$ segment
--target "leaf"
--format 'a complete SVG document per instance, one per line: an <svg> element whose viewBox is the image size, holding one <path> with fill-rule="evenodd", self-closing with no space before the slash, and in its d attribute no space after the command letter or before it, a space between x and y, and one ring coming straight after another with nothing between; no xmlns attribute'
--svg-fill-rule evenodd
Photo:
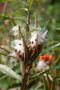
<svg viewBox="0 0 60 90"><path fill-rule="evenodd" d="M57 76L56 81L60 81L60 77L58 77Z"/></svg>
<svg viewBox="0 0 60 90"><path fill-rule="evenodd" d="M30 81L29 84L30 84L37 79L44 74L49 72L50 71L54 70L55 69L60 70L60 65L56 66L54 66L47 70L41 73L39 73L35 75L32 76Z"/></svg>
<svg viewBox="0 0 60 90"><path fill-rule="evenodd" d="M44 84L40 82L35 88L35 90L40 90L38 89L42 87L41 86Z"/></svg>
<svg viewBox="0 0 60 90"><path fill-rule="evenodd" d="M60 46L60 43L58 43L54 45L49 48L46 49L48 50L43 50L41 54L48 52L48 51L53 49L59 46Z"/></svg>
<svg viewBox="0 0 60 90"><path fill-rule="evenodd" d="M28 4L29 8L31 7L33 0L28 0Z"/></svg>
<svg viewBox="0 0 60 90"><path fill-rule="evenodd" d="M45 90L48 90L47 80L46 80L44 76L43 75L44 85Z"/></svg>
<svg viewBox="0 0 60 90"><path fill-rule="evenodd" d="M0 4L2 2L6 2L8 0L0 0Z"/></svg>
<svg viewBox="0 0 60 90"><path fill-rule="evenodd" d="M1 77L0 76L0 81L8 76L5 75Z"/></svg>
<svg viewBox="0 0 60 90"><path fill-rule="evenodd" d="M0 72L4 73L2 74L6 74L6 75L19 80L21 81L22 77L20 75L16 74L17 73L8 67L2 64L0 64Z"/></svg>

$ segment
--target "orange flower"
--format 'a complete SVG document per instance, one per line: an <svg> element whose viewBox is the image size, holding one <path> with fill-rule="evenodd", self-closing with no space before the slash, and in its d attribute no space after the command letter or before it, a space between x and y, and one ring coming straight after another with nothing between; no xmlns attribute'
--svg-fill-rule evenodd
<svg viewBox="0 0 60 90"><path fill-rule="evenodd" d="M39 60L49 61L54 59L54 56L45 54L44 54L40 56Z"/></svg>
<svg viewBox="0 0 60 90"><path fill-rule="evenodd" d="M46 59L47 59L47 55L45 54L43 54L43 58Z"/></svg>
<svg viewBox="0 0 60 90"><path fill-rule="evenodd" d="M42 60L46 59L46 54L44 54L40 56L40 60Z"/></svg>
<svg viewBox="0 0 60 90"><path fill-rule="evenodd" d="M54 60L54 56L50 55L49 55L48 59L50 60Z"/></svg>

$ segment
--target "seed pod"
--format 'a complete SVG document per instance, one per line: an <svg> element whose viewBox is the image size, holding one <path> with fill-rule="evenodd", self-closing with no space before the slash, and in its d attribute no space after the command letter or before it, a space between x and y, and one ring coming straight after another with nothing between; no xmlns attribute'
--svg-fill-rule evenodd
<svg viewBox="0 0 60 90"><path fill-rule="evenodd" d="M33 49L37 46L35 45L41 44L42 45L46 40L46 35L48 31L49 30L47 30L43 32L41 31L35 31L31 33L31 38L29 40L30 43L29 46L30 47Z"/></svg>
<svg viewBox="0 0 60 90"><path fill-rule="evenodd" d="M15 51L18 56L22 59L24 58L24 49L23 40L21 38L20 40L16 40L16 44L14 48L15 48Z"/></svg>

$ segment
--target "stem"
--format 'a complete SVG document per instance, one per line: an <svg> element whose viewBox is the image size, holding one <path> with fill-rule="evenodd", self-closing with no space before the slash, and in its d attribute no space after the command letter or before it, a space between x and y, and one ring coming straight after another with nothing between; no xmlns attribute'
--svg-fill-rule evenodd
<svg viewBox="0 0 60 90"><path fill-rule="evenodd" d="M28 0L26 0L27 8L26 15L27 13L26 24L26 32L30 31L29 30L30 18L30 12L28 4Z"/></svg>
<svg viewBox="0 0 60 90"><path fill-rule="evenodd" d="M9 53L10 53L10 51L0 46L0 50L1 49Z"/></svg>
<svg viewBox="0 0 60 90"><path fill-rule="evenodd" d="M25 46L25 58L24 58L24 76L23 76L22 87L21 90L27 90L27 86L28 86L28 78L29 78L30 69L32 68L32 64L33 62L37 57L38 56L42 49L42 46L41 45L38 45L34 51L34 53L30 57L29 51L26 45L26 46L23 38L24 46ZM27 5L27 19L26 19L26 32L29 32L29 24L30 24L30 9L29 9L29 3L28 3L28 0L26 0L26 5ZM31 59L29 60L29 59ZM29 62L30 61L30 62Z"/></svg>
<svg viewBox="0 0 60 90"><path fill-rule="evenodd" d="M14 19L12 17L11 20L16 27L16 23Z"/></svg>
<svg viewBox="0 0 60 90"><path fill-rule="evenodd" d="M24 76L23 76L22 87L21 90L27 90L27 80L28 80L29 72L31 70L29 69L29 65L26 63L29 62L28 58L29 59L29 54L28 53L27 47L25 48L25 60L24 60ZM27 18L26 18L26 32L29 32L29 24L30 24L30 10L29 11L28 0L26 0L27 11L26 10ZM25 45L26 46L26 45ZM28 54L28 55L27 55Z"/></svg>
<svg viewBox="0 0 60 90"><path fill-rule="evenodd" d="M37 19L38 15L36 13L35 18L35 22L36 28L36 30L39 24L38 19L38 17Z"/></svg>
<svg viewBox="0 0 60 90"><path fill-rule="evenodd" d="M48 90L52 90L52 83L49 78L47 74L45 78L46 80Z"/></svg>
<svg viewBox="0 0 60 90"><path fill-rule="evenodd" d="M25 63L24 71L24 75L23 79L22 86L21 90L27 90L27 86L29 73L30 70L28 65L27 67Z"/></svg>
<svg viewBox="0 0 60 90"><path fill-rule="evenodd" d="M19 38L21 36L22 39L24 44L24 49L25 53L24 56L24 60L23 64L24 68L23 72L24 72L22 84L22 86L21 90L27 90L27 82L29 74L30 69L29 71L29 64L28 66L29 59L28 61L29 57L29 52L27 46L25 42L25 40L21 32L20 27L19 25L19 31L20 35Z"/></svg>

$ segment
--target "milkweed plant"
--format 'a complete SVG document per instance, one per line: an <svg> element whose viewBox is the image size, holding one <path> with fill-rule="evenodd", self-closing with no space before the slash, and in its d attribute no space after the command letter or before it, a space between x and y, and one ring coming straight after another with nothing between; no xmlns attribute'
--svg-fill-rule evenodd
<svg viewBox="0 0 60 90"><path fill-rule="evenodd" d="M49 30L45 27L46 28L42 28L40 25L39 29L37 25L34 30L30 30L30 10L28 6L26 12L27 12L26 27L23 29L25 30L24 33L22 31L20 25L16 24L18 25L13 26L11 30L10 31L11 35L13 38L14 39L10 41L10 49L8 49L4 48L1 44L0 48L0 52L4 57L4 55L7 56L8 61L7 64L0 64L0 72L3 73L3 77L2 75L1 80L6 79L4 78L10 77L8 81L9 83L7 89L3 89L6 90L35 90L33 89L38 90L60 90L58 89L57 88L58 84L57 82L60 78L60 76L58 75L60 67L60 63L59 65L56 55L54 53L48 52L50 50L60 45L60 44L59 44L52 46L49 48L45 50L44 49L44 45L46 45L48 41L48 36Z"/></svg>

